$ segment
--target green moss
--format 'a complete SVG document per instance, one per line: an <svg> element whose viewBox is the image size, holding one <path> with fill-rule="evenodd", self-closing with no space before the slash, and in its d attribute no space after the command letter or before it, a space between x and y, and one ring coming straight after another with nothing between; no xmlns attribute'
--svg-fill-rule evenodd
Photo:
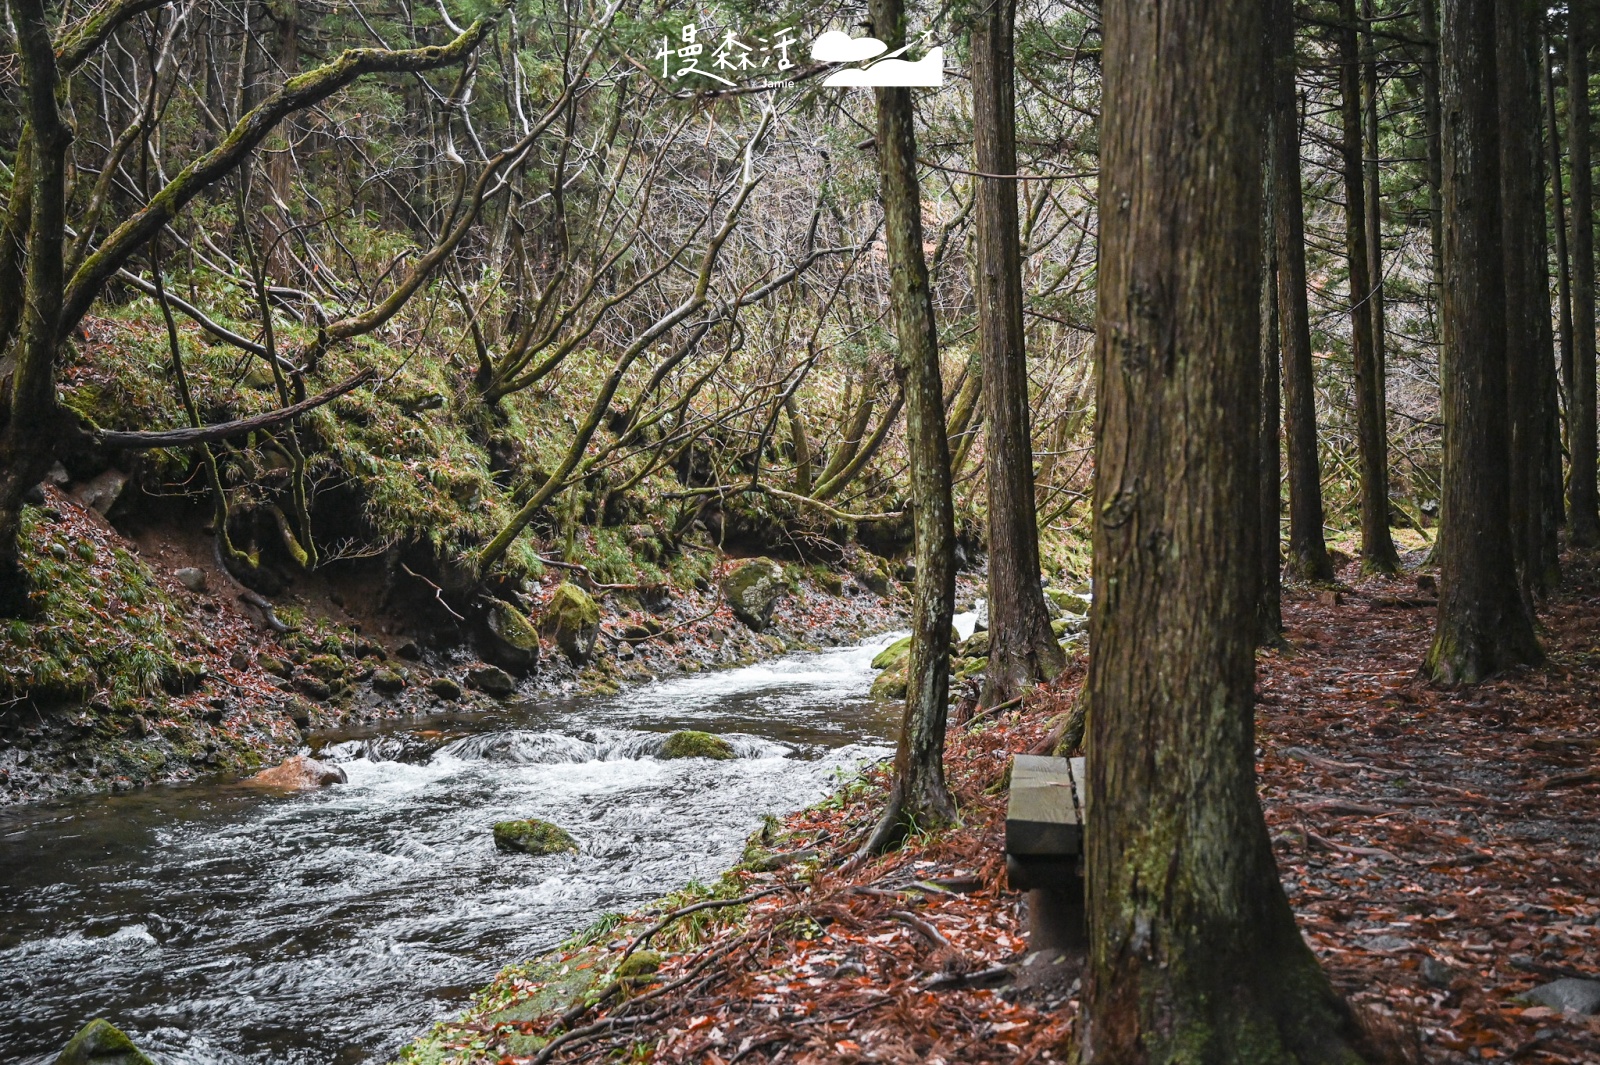
<svg viewBox="0 0 1600 1065"><path fill-rule="evenodd" d="M104 1019L95 1019L90 1022L69 1041L56 1060L56 1065L153 1065L152 1061L138 1049L128 1036Z"/></svg>
<svg viewBox="0 0 1600 1065"><path fill-rule="evenodd" d="M684 730L675 733L668 737L660 750L659 757L665 760L699 757L716 760L728 760L736 757L733 746L724 739L702 731Z"/></svg>
<svg viewBox="0 0 1600 1065"><path fill-rule="evenodd" d="M539 819L527 819L498 822L492 827L496 849L510 853L519 852L537 856L578 851L577 843L566 831L555 825Z"/></svg>
<svg viewBox="0 0 1600 1065"><path fill-rule="evenodd" d="M163 679L198 678L199 663L179 648L180 641L191 647L208 639L202 632L191 631L143 562L112 541L98 546L79 539L75 550L65 548L75 537L66 525L49 519L42 509L25 507L22 518L23 567L29 578L34 614L29 620L11 619L0 630L0 693L9 698L28 698L36 704L79 702L98 692L114 707L125 707L160 692Z"/></svg>
<svg viewBox="0 0 1600 1065"><path fill-rule="evenodd" d="M872 668L880 671L890 669L905 659L909 654L913 636L908 635L896 641L878 653L873 659L871 663Z"/></svg>

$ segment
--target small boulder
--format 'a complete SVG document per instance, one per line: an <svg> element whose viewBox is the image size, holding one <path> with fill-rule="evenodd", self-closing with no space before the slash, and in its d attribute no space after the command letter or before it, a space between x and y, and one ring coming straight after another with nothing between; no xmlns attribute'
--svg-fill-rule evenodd
<svg viewBox="0 0 1600 1065"><path fill-rule="evenodd" d="M476 667L468 671L467 680L468 686L498 698L507 698L516 692L516 683L510 675L495 666Z"/></svg>
<svg viewBox="0 0 1600 1065"><path fill-rule="evenodd" d="M107 513L119 498L128 481L128 475L112 467L75 488L72 493L80 503L103 515Z"/></svg>
<svg viewBox="0 0 1600 1065"><path fill-rule="evenodd" d="M908 657L912 640L912 636L908 635L892 643L881 651L873 659L870 666L874 669L882 671L893 667Z"/></svg>
<svg viewBox="0 0 1600 1065"><path fill-rule="evenodd" d="M331 683L342 678L346 671L346 664L340 657L330 654L319 654L308 659L305 664L305 668L314 675L324 681Z"/></svg>
<svg viewBox="0 0 1600 1065"><path fill-rule="evenodd" d="M852 572L858 584L867 590L879 596L885 596L889 592L891 579L887 564L882 558L865 552L859 559Z"/></svg>
<svg viewBox="0 0 1600 1065"><path fill-rule="evenodd" d="M1047 598L1066 614L1081 616L1087 615L1090 608L1090 601L1083 596L1068 590L1059 588L1047 588L1043 591Z"/></svg>
<svg viewBox="0 0 1600 1065"><path fill-rule="evenodd" d="M284 679L290 678L293 674L293 666L282 659L270 654L263 653L258 655L256 661L260 668L269 673Z"/></svg>
<svg viewBox="0 0 1600 1065"><path fill-rule="evenodd" d="M193 567L178 568L174 573L175 578L188 590L195 593L201 593L205 591L207 582L206 574L203 570Z"/></svg>
<svg viewBox="0 0 1600 1065"><path fill-rule="evenodd" d="M904 699L908 688L909 657L902 659L892 667L883 671L872 685L869 694L871 698L877 701L891 702Z"/></svg>
<svg viewBox="0 0 1600 1065"><path fill-rule="evenodd" d="M1582 1015L1592 1015L1600 1012L1600 981L1568 977L1555 980L1532 989L1521 996L1525 1000L1563 1012L1570 1012Z"/></svg>
<svg viewBox="0 0 1600 1065"><path fill-rule="evenodd" d="M582 664L590 658L599 632L600 612L597 604L584 590L569 582L564 582L555 589L544 611L540 632L556 643L574 664Z"/></svg>
<svg viewBox="0 0 1600 1065"><path fill-rule="evenodd" d="M742 563L721 579L721 588L735 616L756 632L763 632L770 623L777 602L786 590L783 567L772 559L758 558Z"/></svg>
<svg viewBox="0 0 1600 1065"><path fill-rule="evenodd" d="M578 850L576 842L566 831L555 825L539 819L528 819L498 822L492 827L496 849L509 853L523 853L535 856L544 856Z"/></svg>
<svg viewBox="0 0 1600 1065"><path fill-rule="evenodd" d="M482 649L484 659L514 673L527 674L536 668L539 655L539 633L533 624L517 609L507 602L496 600L490 606L485 618L485 631Z"/></svg>
<svg viewBox="0 0 1600 1065"><path fill-rule="evenodd" d="M302 694L319 701L325 701L332 697L333 691L330 685L314 677L300 677L293 682L294 688Z"/></svg>
<svg viewBox="0 0 1600 1065"><path fill-rule="evenodd" d="M652 982L663 962L663 956L658 952L646 949L637 951L624 959L617 967L614 973L614 977L618 983L636 989Z"/></svg>
<svg viewBox="0 0 1600 1065"><path fill-rule="evenodd" d="M461 698L462 692L460 685L453 679L444 676L440 676L431 679L428 683L428 690L437 697L449 701L455 701Z"/></svg>
<svg viewBox="0 0 1600 1065"><path fill-rule="evenodd" d="M246 783L258 786L302 790L347 782L347 777L343 769L336 765L297 755L289 758L279 765L262 771L247 779Z"/></svg>
<svg viewBox="0 0 1600 1065"><path fill-rule="evenodd" d="M986 658L990 652L991 633L987 630L982 632L976 632L970 637L958 645L955 653L958 658Z"/></svg>
<svg viewBox="0 0 1600 1065"><path fill-rule="evenodd" d="M153 1065L151 1059L141 1052L126 1034L104 1019L96 1019L91 1021L68 1042L56 1060L56 1065Z"/></svg>
<svg viewBox="0 0 1600 1065"><path fill-rule="evenodd" d="M383 668L377 670L373 675L371 682L373 688L380 693L392 695L401 692L406 686L406 681L401 674L391 669Z"/></svg>
<svg viewBox="0 0 1600 1065"><path fill-rule="evenodd" d="M659 757L664 760L691 758L705 758L715 760L728 760L736 757L733 746L723 738L701 731L685 730L674 733L668 737L660 750Z"/></svg>

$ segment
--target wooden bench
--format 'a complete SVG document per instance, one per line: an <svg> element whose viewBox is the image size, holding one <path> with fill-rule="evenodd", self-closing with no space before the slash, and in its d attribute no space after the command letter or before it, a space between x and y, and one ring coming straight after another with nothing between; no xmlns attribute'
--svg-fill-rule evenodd
<svg viewBox="0 0 1600 1065"><path fill-rule="evenodd" d="M1010 886L1028 892L1029 950L1082 949L1088 943L1082 865L1084 852L1085 760L1016 754L1012 763L1006 826L1006 858Z"/></svg>

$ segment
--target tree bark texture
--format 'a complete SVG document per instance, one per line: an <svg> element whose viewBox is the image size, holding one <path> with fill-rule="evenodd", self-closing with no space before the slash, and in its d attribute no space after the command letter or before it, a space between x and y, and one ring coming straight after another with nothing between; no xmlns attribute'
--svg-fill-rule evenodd
<svg viewBox="0 0 1600 1065"><path fill-rule="evenodd" d="M1299 116L1296 104L1292 0L1267 0L1270 50L1271 168L1275 187L1273 205L1277 264L1278 304L1283 365L1283 391L1290 505L1288 568L1292 575L1304 580L1329 581L1335 575L1323 534L1324 517L1315 407L1315 375L1310 336L1301 173Z"/></svg>
<svg viewBox="0 0 1600 1065"><path fill-rule="evenodd" d="M1278 267L1275 224L1277 191L1270 150L1278 117L1270 107L1266 109L1266 150L1263 154L1262 183L1263 190L1260 313L1260 381L1258 411L1258 434L1259 592L1259 640L1263 646L1282 645L1280 517L1282 508L1280 434L1280 375L1281 347L1278 305Z"/></svg>
<svg viewBox="0 0 1600 1065"><path fill-rule="evenodd" d="M1567 240L1567 213L1561 149L1561 136L1557 113L1556 90L1552 69L1554 61L1546 32L1542 50L1542 69L1545 116L1547 129L1546 152L1552 213L1558 308L1557 322L1560 353L1560 393L1563 412L1569 410L1572 390L1574 327L1572 311L1570 259ZM1565 503L1563 491L1561 520L1565 520ZM1563 413L1563 434L1566 430L1566 417Z"/></svg>
<svg viewBox="0 0 1600 1065"><path fill-rule="evenodd" d="M1011 699L1036 682L1056 676L1066 662L1053 633L1040 582L1040 565L1023 310L1017 181L1005 177L976 178L976 293L987 422L985 454L989 531L988 588L990 651L981 703L988 707ZM976 11L972 32L975 169L984 174L1016 174L1014 55L1015 0L988 0Z"/></svg>
<svg viewBox="0 0 1600 1065"><path fill-rule="evenodd" d="M877 88L877 133L890 286L891 318L897 334L896 372L904 393L915 541L914 605L906 703L895 758L895 782L887 812L866 848L880 850L910 826L926 827L954 820L955 808L946 786L942 762L947 714L949 636L954 603L954 527L948 448L937 336L923 242L912 101L909 88ZM893 48L905 41L903 0L871 0L869 10L875 36Z"/></svg>
<svg viewBox="0 0 1600 1065"><path fill-rule="evenodd" d="M1571 460L1569 483L1569 528L1572 545L1586 547L1600 542L1600 515L1597 511L1595 280L1589 84L1589 39L1593 26L1593 0L1574 0L1569 5L1568 46L1568 113L1570 154L1572 286L1574 340L1572 382L1568 413Z"/></svg>
<svg viewBox="0 0 1600 1065"><path fill-rule="evenodd" d="M1372 304L1374 290L1369 253L1364 171L1360 65L1355 0L1341 0L1341 24L1336 30L1342 102L1342 173L1345 198L1345 230L1351 309L1351 355L1353 364L1360 479L1359 490L1362 538L1361 559L1363 572L1393 573L1400 566L1389 528L1387 433L1381 378L1383 372L1376 345Z"/></svg>
<svg viewBox="0 0 1600 1065"><path fill-rule="evenodd" d="M32 137L29 155L28 238L23 274L23 306L10 383L9 409L0 436L0 614L17 617L29 609L29 583L21 567L19 535L24 494L42 478L48 467L63 420L56 397L54 378L57 335L62 306L65 240L66 157L72 135L59 110L57 98L58 73L47 13L41 0L20 0L12 6L24 79L28 126Z"/></svg>
<svg viewBox="0 0 1600 1065"><path fill-rule="evenodd" d="M1445 527L1440 543L1441 593L1434 640L1424 670L1443 684L1473 684L1511 665L1540 660L1540 650L1517 581L1510 526L1510 455L1506 390L1506 300L1500 196L1499 96L1496 57L1496 0L1446 0L1443 25L1442 73L1446 272L1442 308L1442 411L1445 424L1442 517Z"/></svg>
<svg viewBox="0 0 1600 1065"><path fill-rule="evenodd" d="M1177 0L1159 5L1110 0L1104 6L1104 91L1096 374L1097 397L1094 551L1097 603L1091 619L1089 783L1087 884L1091 936L1080 1050L1087 1063L1354 1062L1353 1021L1298 933L1278 876L1256 790L1253 722L1257 509L1262 37L1260 0Z"/></svg>
<svg viewBox="0 0 1600 1065"><path fill-rule="evenodd" d="M1535 0L1497 0L1496 16L1499 92L1501 207L1505 285L1507 386L1510 444L1510 506L1512 542L1521 591L1529 602L1548 591L1555 581L1546 547L1545 471L1554 424L1555 371L1542 173L1539 166L1543 138L1540 117L1540 10Z"/></svg>

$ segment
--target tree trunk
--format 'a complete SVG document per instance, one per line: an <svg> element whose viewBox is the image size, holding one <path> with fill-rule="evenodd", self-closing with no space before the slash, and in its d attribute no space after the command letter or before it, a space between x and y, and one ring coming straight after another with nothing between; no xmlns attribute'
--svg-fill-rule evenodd
<svg viewBox="0 0 1600 1065"><path fill-rule="evenodd" d="M1574 330L1571 285L1571 266L1567 240L1567 215L1561 158L1561 138L1552 68L1554 61L1547 32L1544 36L1542 70L1546 127L1546 159L1549 170L1558 306L1558 337L1560 348L1560 385L1563 410L1570 411L1572 389ZM1566 517L1562 498L1562 520Z"/></svg>
<svg viewBox="0 0 1600 1065"><path fill-rule="evenodd" d="M1040 566L1025 341L1016 181L1006 177L976 178L976 293L988 429L985 453L989 531L988 590L990 649L981 705L990 706L1010 700L1037 681L1053 678L1066 662L1053 633L1040 582ZM976 171L1007 176L1016 173L1013 46L1016 0L994 0L979 9L972 30L973 117Z"/></svg>
<svg viewBox="0 0 1600 1065"><path fill-rule="evenodd" d="M1315 377L1309 328L1298 110L1296 106L1292 0L1268 0L1271 77L1270 95L1274 225L1277 265L1278 305L1283 362L1283 385L1290 506L1288 569L1301 580L1330 581L1335 573L1325 545L1315 402Z"/></svg>
<svg viewBox="0 0 1600 1065"><path fill-rule="evenodd" d="M1571 465L1569 488L1569 528L1572 545L1586 547L1600 542L1600 515L1597 511L1595 277L1589 99L1588 94L1589 69L1588 54L1592 14L1591 0L1574 0L1569 6L1568 47L1568 112L1571 161L1572 289L1574 341L1571 391L1568 410Z"/></svg>
<svg viewBox="0 0 1600 1065"><path fill-rule="evenodd" d="M1442 62L1446 277L1443 287L1442 336L1444 451L1442 517L1446 527L1440 543L1441 591L1435 638L1424 665L1427 673L1444 684L1472 684L1511 665L1540 660L1540 650L1517 583L1509 514L1510 486L1506 347L1507 323L1501 212L1495 8L1507 0L1447 0L1443 27Z"/></svg>
<svg viewBox="0 0 1600 1065"><path fill-rule="evenodd" d="M1429 191L1429 209L1430 253L1433 270L1431 284L1436 299L1444 275L1442 225L1442 162L1440 134L1441 121L1439 87L1439 34L1440 24L1436 0L1419 0L1419 20L1423 38L1427 41L1427 57L1421 66L1423 85L1426 175Z"/></svg>
<svg viewBox="0 0 1600 1065"><path fill-rule="evenodd" d="M1372 302L1375 291L1370 267L1364 173L1360 66L1355 0L1341 0L1341 24L1336 31L1340 65L1343 127L1342 160L1351 321L1351 348L1354 376L1360 479L1361 560L1363 572L1394 573L1400 566L1389 529L1386 411L1383 406L1380 364L1375 340Z"/></svg>
<svg viewBox="0 0 1600 1065"><path fill-rule="evenodd" d="M57 98L57 68L48 17L41 0L19 0L12 6L24 80L28 119L31 135L28 237L24 279L24 308L11 371L9 410L0 439L0 616L20 616L30 611L29 583L21 565L21 515L24 496L39 482L47 469L64 421L56 399L54 367L64 288L66 156L73 135L60 114Z"/></svg>
<svg viewBox="0 0 1600 1065"><path fill-rule="evenodd" d="M949 671L949 636L954 603L954 529L948 449L936 327L925 259L911 97L907 88L875 89L886 247L889 267L891 316L897 335L896 370L905 400L915 543L914 599L906 701L895 761L895 782L885 815L862 850L873 853L894 844L913 824L921 829L952 821L956 811L946 785L943 766ZM894 49L905 41L903 0L871 0L869 10L875 36Z"/></svg>
<svg viewBox="0 0 1600 1065"><path fill-rule="evenodd" d="M1110 0L1104 6L1104 94L1096 380L1098 403L1094 544L1097 600L1090 640L1087 858L1090 945L1080 1046L1084 1063L1354 1062L1355 1024L1300 936L1281 885L1256 791L1253 718L1257 497L1260 228L1261 40L1258 0L1180 0L1159 5Z"/></svg>
<svg viewBox="0 0 1600 1065"><path fill-rule="evenodd" d="M1539 165L1542 145L1539 86L1539 9L1533 0L1497 0L1496 16L1499 93L1501 211L1505 278L1507 389L1510 442L1510 505L1512 545L1521 591L1528 602L1549 590L1554 575L1547 570L1544 492L1548 437L1546 390L1554 387L1554 356L1551 324L1543 186Z"/></svg>
<svg viewBox="0 0 1600 1065"><path fill-rule="evenodd" d="M1262 184L1263 191L1260 311L1260 373L1258 439L1259 580L1258 607L1260 622L1258 639L1263 646L1282 646L1280 522L1281 507L1280 414L1280 362L1281 358L1275 218L1276 183L1270 149L1279 118L1270 107L1266 110L1266 143L1269 149L1263 153Z"/></svg>
<svg viewBox="0 0 1600 1065"><path fill-rule="evenodd" d="M1374 15L1373 0L1362 0L1362 10L1365 27L1362 38L1363 63L1361 72L1363 105L1365 222L1371 292L1369 299L1374 343L1374 364L1376 372L1377 406L1385 428L1385 465L1387 452L1386 326L1384 284L1386 275L1383 258L1380 170L1379 105L1378 99L1380 88L1377 72L1377 51L1372 25Z"/></svg>

